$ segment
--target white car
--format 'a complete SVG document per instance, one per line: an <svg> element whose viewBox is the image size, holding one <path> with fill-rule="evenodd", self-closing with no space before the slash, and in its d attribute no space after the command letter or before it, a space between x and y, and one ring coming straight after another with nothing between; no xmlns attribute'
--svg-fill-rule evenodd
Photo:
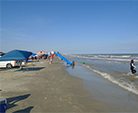
<svg viewBox="0 0 138 113"><path fill-rule="evenodd" d="M11 68L15 66L16 66L16 65L15 61L0 61L0 68Z"/></svg>
<svg viewBox="0 0 138 113"><path fill-rule="evenodd" d="M15 61L0 61L0 68L9 68L10 69L16 66L19 66L19 63ZM22 62L22 64L25 64L25 62Z"/></svg>

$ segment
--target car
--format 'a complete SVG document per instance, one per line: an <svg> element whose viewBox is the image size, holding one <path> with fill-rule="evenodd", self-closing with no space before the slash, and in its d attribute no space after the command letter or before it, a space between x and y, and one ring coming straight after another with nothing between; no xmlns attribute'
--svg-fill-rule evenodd
<svg viewBox="0 0 138 113"><path fill-rule="evenodd" d="M19 63L16 61L0 61L0 68L6 68L10 69L16 66L19 66ZM26 62L22 62L23 66L25 63Z"/></svg>
<svg viewBox="0 0 138 113"><path fill-rule="evenodd" d="M9 68L9 69L14 67L16 64L15 62L17 61L0 61L0 68Z"/></svg>

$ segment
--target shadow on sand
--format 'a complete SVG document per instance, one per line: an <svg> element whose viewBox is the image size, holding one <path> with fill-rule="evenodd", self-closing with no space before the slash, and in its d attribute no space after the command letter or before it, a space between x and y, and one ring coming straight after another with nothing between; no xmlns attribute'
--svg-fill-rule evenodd
<svg viewBox="0 0 138 113"><path fill-rule="evenodd" d="M42 69L46 67L30 67L28 68L29 67L17 70L12 71L14 72L27 71L37 71Z"/></svg>
<svg viewBox="0 0 138 113"><path fill-rule="evenodd" d="M18 96L16 97L6 98L7 100L7 105L6 110L10 109L16 106L18 106L17 102L25 99L29 97L30 95L31 94L27 94L25 95ZM34 106L29 106L31 107L28 107L24 109L12 112L15 113L25 113L23 112L27 113L31 113L30 112L33 107Z"/></svg>
<svg viewBox="0 0 138 113"><path fill-rule="evenodd" d="M32 106L30 107L28 107L24 109L13 112L14 113L30 113L31 109L35 107Z"/></svg>

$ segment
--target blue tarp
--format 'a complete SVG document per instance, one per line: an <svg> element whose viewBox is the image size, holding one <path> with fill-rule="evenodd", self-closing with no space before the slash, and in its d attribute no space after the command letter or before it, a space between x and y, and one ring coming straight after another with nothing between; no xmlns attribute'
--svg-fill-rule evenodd
<svg viewBox="0 0 138 113"><path fill-rule="evenodd" d="M11 61L16 60L16 61L20 60L24 60L28 59L28 57L33 53L31 52L20 50L13 50L7 53L1 57L0 56L0 61Z"/></svg>
<svg viewBox="0 0 138 113"><path fill-rule="evenodd" d="M73 65L72 64L72 63L64 57L58 53L57 52L53 52L63 60L67 62L67 64Z"/></svg>

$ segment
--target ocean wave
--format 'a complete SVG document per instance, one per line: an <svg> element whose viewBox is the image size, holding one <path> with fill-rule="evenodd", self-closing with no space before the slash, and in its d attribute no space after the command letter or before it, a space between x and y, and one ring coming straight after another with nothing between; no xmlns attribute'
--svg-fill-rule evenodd
<svg viewBox="0 0 138 113"><path fill-rule="evenodd" d="M67 56L85 56L92 57L96 57L109 58L113 57L120 58L126 58L137 57L138 59L138 56L130 55L125 55L121 54L123 55L119 54L118 55L106 54L102 54L104 55L100 54L71 54Z"/></svg>
<svg viewBox="0 0 138 113"><path fill-rule="evenodd" d="M116 56L109 57L111 56L109 55L87 55L83 54L85 55L69 55L69 56L83 59L90 60L88 59L93 60L100 60L104 62L107 61L116 61L123 62L127 62L127 63L131 61L131 59L134 59L136 63L137 61L138 63L138 59L135 59L138 57L130 57L130 55L126 56L128 55Z"/></svg>
<svg viewBox="0 0 138 113"><path fill-rule="evenodd" d="M89 65L83 64L83 66L85 66L89 69L96 73L100 74L102 76L106 79L112 82L113 83L114 83L125 89L138 95L138 92L137 85L134 83L133 82L129 83L121 79L115 79L114 77L107 73L102 72L98 70L96 70L90 67Z"/></svg>

